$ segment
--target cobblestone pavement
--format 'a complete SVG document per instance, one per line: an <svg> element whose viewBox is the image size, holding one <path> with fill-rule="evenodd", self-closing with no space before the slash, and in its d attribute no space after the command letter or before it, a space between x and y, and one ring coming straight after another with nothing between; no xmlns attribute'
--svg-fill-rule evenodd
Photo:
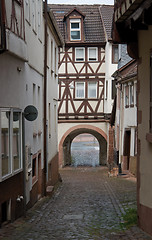
<svg viewBox="0 0 152 240"><path fill-rule="evenodd" d="M122 215L127 209L136 207L136 182L130 178L129 179L116 177L108 177L107 168L103 167L98 167L94 168L88 167L82 168L64 168L61 172L63 182L59 187L52 197L46 197L41 200L31 209L27 213L27 217L18 219L17 221L4 227L0 231L0 239L7 240L44 240L48 239L53 240L106 240L145 240L143 239L150 240L152 238L144 233L136 226L132 227L127 231L123 226L123 219Z"/></svg>

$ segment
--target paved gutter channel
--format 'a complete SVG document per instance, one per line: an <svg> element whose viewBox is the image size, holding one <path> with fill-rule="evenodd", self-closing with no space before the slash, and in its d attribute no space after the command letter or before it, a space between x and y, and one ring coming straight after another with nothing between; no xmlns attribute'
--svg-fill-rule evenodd
<svg viewBox="0 0 152 240"><path fill-rule="evenodd" d="M123 215L129 207L135 206L136 197L135 195L136 183L129 180L113 177L108 177L107 168L103 167L92 168L86 167L76 168L66 168L60 171L63 179L63 183L59 187L51 198L50 197L44 198L37 203L34 207L27 212L27 219L22 218L13 223L6 226L0 230L0 239L3 240L50 240L121 240L152 240L152 238L145 234L136 226L126 231L124 227L120 228L120 225L123 221Z"/></svg>

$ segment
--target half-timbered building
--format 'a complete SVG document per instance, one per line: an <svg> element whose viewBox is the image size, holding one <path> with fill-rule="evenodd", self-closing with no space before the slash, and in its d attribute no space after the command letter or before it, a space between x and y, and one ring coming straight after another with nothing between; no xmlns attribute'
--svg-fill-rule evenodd
<svg viewBox="0 0 152 240"><path fill-rule="evenodd" d="M111 30L112 22L113 6L87 5L58 5L54 4L49 5L54 14L65 42L64 48L60 48L59 57L59 73L58 77L59 81L58 119L59 145L59 153L60 167L71 163L70 149L72 140L81 133L89 133L93 135L98 139L100 148L99 160L100 164L107 164L107 148L110 152L109 135L109 113L110 115L113 100L112 97L112 80L111 75L116 70L118 58L117 51L117 45L113 45L111 41Z"/></svg>

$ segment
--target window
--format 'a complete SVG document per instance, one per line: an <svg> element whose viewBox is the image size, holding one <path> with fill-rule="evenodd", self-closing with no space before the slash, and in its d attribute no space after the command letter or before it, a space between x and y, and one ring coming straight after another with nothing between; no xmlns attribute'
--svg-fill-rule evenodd
<svg viewBox="0 0 152 240"><path fill-rule="evenodd" d="M118 45L112 45L112 63L118 63Z"/></svg>
<svg viewBox="0 0 152 240"><path fill-rule="evenodd" d="M42 13L41 6L41 2L42 1L38 0L37 9L38 7L37 11L38 17L38 37L41 41L42 37L41 26L41 21L42 23L41 18L41 11Z"/></svg>
<svg viewBox="0 0 152 240"><path fill-rule="evenodd" d="M114 99L116 94L116 84L115 80L112 80L112 99Z"/></svg>
<svg viewBox="0 0 152 240"><path fill-rule="evenodd" d="M106 79L106 86L105 97L106 101L108 97L108 81Z"/></svg>
<svg viewBox="0 0 152 240"><path fill-rule="evenodd" d="M32 26L35 33L36 31L36 4L35 0L32 0L31 5L32 3Z"/></svg>
<svg viewBox="0 0 152 240"><path fill-rule="evenodd" d="M35 157L32 162L32 177L36 177L36 157Z"/></svg>
<svg viewBox="0 0 152 240"><path fill-rule="evenodd" d="M0 147L0 165L2 166L0 176L2 176L2 180L7 177L14 174L19 171L22 167L22 140L21 135L22 137L21 130L21 111L20 111L16 109L0 109L0 131L1 137L0 135L1 140Z"/></svg>
<svg viewBox="0 0 152 240"><path fill-rule="evenodd" d="M129 106L129 86L127 84L125 87L125 105L126 107Z"/></svg>
<svg viewBox="0 0 152 240"><path fill-rule="evenodd" d="M57 77L57 51L56 46L54 52L55 50L55 60L54 67L55 77Z"/></svg>
<svg viewBox="0 0 152 240"><path fill-rule="evenodd" d="M70 22L70 31L71 35L70 33L70 39L73 40L81 40L81 36L80 32L81 34L80 27L80 19L71 19Z"/></svg>
<svg viewBox="0 0 152 240"><path fill-rule="evenodd" d="M97 96L97 83L95 82L88 82L88 98L96 98Z"/></svg>
<svg viewBox="0 0 152 240"><path fill-rule="evenodd" d="M76 82L76 98L84 98L85 96L85 83L83 82Z"/></svg>
<svg viewBox="0 0 152 240"><path fill-rule="evenodd" d="M134 84L130 85L130 105L134 105L134 85L132 85Z"/></svg>
<svg viewBox="0 0 152 240"><path fill-rule="evenodd" d="M83 48L75 48L75 61L84 61L85 57L85 49Z"/></svg>
<svg viewBox="0 0 152 240"><path fill-rule="evenodd" d="M51 75L53 72L53 41L51 39Z"/></svg>
<svg viewBox="0 0 152 240"><path fill-rule="evenodd" d="M95 47L93 48L88 48L88 60L91 61L97 61L97 48Z"/></svg>

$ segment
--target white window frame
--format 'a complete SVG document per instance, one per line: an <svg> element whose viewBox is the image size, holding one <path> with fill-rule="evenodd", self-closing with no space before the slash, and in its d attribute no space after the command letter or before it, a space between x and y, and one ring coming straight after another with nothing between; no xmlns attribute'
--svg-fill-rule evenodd
<svg viewBox="0 0 152 240"><path fill-rule="evenodd" d="M134 85L132 82L129 86L130 100L130 105L134 105Z"/></svg>
<svg viewBox="0 0 152 240"><path fill-rule="evenodd" d="M85 98L85 82L76 82L75 85L75 96L77 99L81 99ZM83 84L84 93L82 97L79 97L77 94L77 89L78 89L77 85L81 83L82 84Z"/></svg>
<svg viewBox="0 0 152 240"><path fill-rule="evenodd" d="M97 98L97 82L91 81L89 81L88 84L88 98ZM89 91L89 84L91 83L95 84L95 89L96 93L95 96L91 97L93 96L90 96Z"/></svg>
<svg viewBox="0 0 152 240"><path fill-rule="evenodd" d="M22 155L22 113L20 109L10 108L0 108L0 140L1 138L1 112L10 112L10 122L8 132L9 130L9 155L10 171L9 173L3 176L2 175L2 167L0 169L0 182L1 182L18 173L22 171L23 170ZM19 155L20 161L20 167L18 169L14 170L14 166L13 149L13 114L14 112L18 112L20 113L20 117L19 122L20 120L19 126L20 124L19 128L20 142L19 141L20 147ZM0 145L0 166L2 166L2 153L1 144ZM1 140L0 142L1 143Z"/></svg>
<svg viewBox="0 0 152 240"><path fill-rule="evenodd" d="M81 22L80 19L70 19L70 40L72 41L76 41L81 40ZM79 31L80 33L80 38L76 39L72 39L71 36L71 32L74 31L72 32L77 31ZM71 28L71 26L72 22L73 23L79 23L79 28L73 28L75 29Z"/></svg>
<svg viewBox="0 0 152 240"><path fill-rule="evenodd" d="M130 88L129 90L129 85L125 84L124 87L125 85L125 99L124 104L125 102L125 107L128 107L129 105L129 95L130 93L129 92ZM128 95L126 94L127 90L126 92L127 89L128 87Z"/></svg>
<svg viewBox="0 0 152 240"><path fill-rule="evenodd" d="M88 61L98 61L98 48L96 47L89 47L88 50ZM96 50L96 59L94 60L90 60L90 55L89 57L90 53L90 49L91 50L94 49Z"/></svg>
<svg viewBox="0 0 152 240"><path fill-rule="evenodd" d="M75 61L80 62L81 61L81 62L85 61L85 48L83 47L77 47L79 48L75 48ZM77 56L77 50L79 50L82 49L83 51L83 60L77 60L78 59Z"/></svg>

